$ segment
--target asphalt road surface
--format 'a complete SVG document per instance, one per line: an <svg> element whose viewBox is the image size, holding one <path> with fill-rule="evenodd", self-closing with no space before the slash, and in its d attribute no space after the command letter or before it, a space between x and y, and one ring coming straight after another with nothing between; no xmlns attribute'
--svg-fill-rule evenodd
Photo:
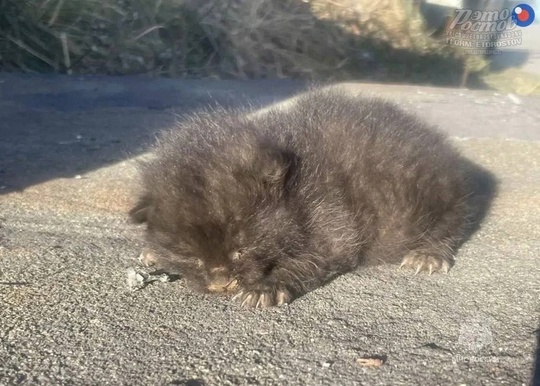
<svg viewBox="0 0 540 386"><path fill-rule="evenodd" d="M181 114L207 104L233 105L250 103L257 107L284 100L305 85L286 81L219 82L132 78L25 76L0 74L0 384L131 385L433 385L516 385L539 384L540 374L534 374L540 317L540 99L489 92L409 86L346 84L348 90L386 96L448 131L466 156L493 172L500 184L500 191L482 225L458 253L456 265L449 275L415 276L391 266L372 267L348 274L284 307L266 310L245 310L225 298L194 294L187 290L181 280L165 283L157 281L136 292L127 289L126 270L137 265L141 228L126 223L126 211L133 202L136 185L135 159L144 154L156 131L171 124Z"/></svg>

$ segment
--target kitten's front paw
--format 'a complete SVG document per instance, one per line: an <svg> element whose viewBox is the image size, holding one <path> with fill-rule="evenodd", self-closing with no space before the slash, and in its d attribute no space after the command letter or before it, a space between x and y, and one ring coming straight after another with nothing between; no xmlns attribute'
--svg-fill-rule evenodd
<svg viewBox="0 0 540 386"><path fill-rule="evenodd" d="M274 292L254 291L242 291L237 294L233 297L233 300L238 301L242 307L251 308L267 308L275 306L281 306L290 302L291 298L290 294L285 290L278 290Z"/></svg>
<svg viewBox="0 0 540 386"><path fill-rule="evenodd" d="M152 267L158 264L158 258L156 254L152 251L146 248L144 249L143 249L139 256L139 261L143 266L148 267Z"/></svg>
<svg viewBox="0 0 540 386"><path fill-rule="evenodd" d="M451 263L445 259L440 257L427 254L416 251L412 251L406 255L401 263L400 268L411 268L415 270L415 275L423 271L428 272L430 276L433 272L437 272L439 271L446 274L448 273L451 267Z"/></svg>

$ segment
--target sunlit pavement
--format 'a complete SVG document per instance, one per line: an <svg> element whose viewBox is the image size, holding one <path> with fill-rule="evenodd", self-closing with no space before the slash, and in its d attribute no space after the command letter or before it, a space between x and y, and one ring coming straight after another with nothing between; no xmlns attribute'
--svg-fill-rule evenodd
<svg viewBox="0 0 540 386"><path fill-rule="evenodd" d="M540 276L540 98L515 96L491 92L409 86L346 84L350 92L372 93L392 99L448 132L465 155L495 173L501 190L481 228L458 253L456 265L449 275L414 276L393 266L372 267L342 277L283 308L262 311L243 310L225 298L196 295L186 289L181 280L168 283L156 282L139 291L130 292L126 285L126 268L137 265L140 229L127 223L125 213L131 204L136 186L135 160L143 155L156 131L171 124L181 114L208 104L263 106L286 99L304 85L287 81L220 82L133 78L80 78L12 75L0 74L0 384L174 384L187 385L272 384L349 385L452 384L529 384L532 377L539 322ZM362 358L382 358L383 365L373 368L357 361Z"/></svg>

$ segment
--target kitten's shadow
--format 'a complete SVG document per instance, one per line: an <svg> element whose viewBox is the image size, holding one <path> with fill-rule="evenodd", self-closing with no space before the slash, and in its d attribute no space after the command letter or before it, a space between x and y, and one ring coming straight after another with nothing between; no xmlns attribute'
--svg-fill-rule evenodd
<svg viewBox="0 0 540 386"><path fill-rule="evenodd" d="M458 247L460 247L465 243L480 229L482 224L489 212L493 202L497 195L498 187L498 181L494 174L483 167L466 158L462 157L462 167L466 174L469 194L467 201L470 208L470 212L468 219L467 226L465 230L465 236L461 241Z"/></svg>
<svg viewBox="0 0 540 386"><path fill-rule="evenodd" d="M168 282L174 282L183 279L183 276L179 274L176 273L172 274L163 269L159 269L149 272L149 275L154 276L167 275L168 279Z"/></svg>

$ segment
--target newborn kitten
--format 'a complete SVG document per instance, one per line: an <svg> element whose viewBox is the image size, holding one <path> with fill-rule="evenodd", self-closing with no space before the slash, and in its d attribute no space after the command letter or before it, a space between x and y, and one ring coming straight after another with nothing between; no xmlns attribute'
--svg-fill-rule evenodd
<svg viewBox="0 0 540 386"><path fill-rule="evenodd" d="M401 266L430 273L440 271L446 273L453 264L453 253L463 237L468 212L466 183L459 156L443 134L392 104L379 99L350 96L336 88L312 90L297 97L290 107L273 107L261 113L241 111L212 110L192 115L159 136L153 158L142 165L143 190L138 203L129 213L135 222L147 224L146 236L149 249L143 253L143 262L168 272L182 275L192 288L202 291L234 293L243 306L267 307L286 303L367 262L401 262Z"/></svg>

